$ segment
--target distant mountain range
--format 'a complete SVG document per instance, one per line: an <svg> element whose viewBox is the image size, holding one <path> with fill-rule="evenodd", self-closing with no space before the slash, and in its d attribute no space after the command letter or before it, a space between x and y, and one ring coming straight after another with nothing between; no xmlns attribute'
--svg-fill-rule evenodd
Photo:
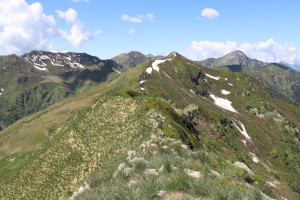
<svg viewBox="0 0 300 200"><path fill-rule="evenodd" d="M300 64L290 64L282 61L278 63L285 66L286 66L292 69L293 70L294 70L298 72L300 72Z"/></svg>
<svg viewBox="0 0 300 200"><path fill-rule="evenodd" d="M113 80L121 73L128 69L136 66L147 60L161 58L150 55L144 55L138 52L131 52L120 55L112 59L102 60L97 57L84 53L55 53L43 51L32 51L21 56L14 55L4 56L0 56L0 131L19 119L45 108L71 95L85 91L104 82Z"/></svg>
<svg viewBox="0 0 300 200"><path fill-rule="evenodd" d="M234 72L243 72L261 81L269 87L275 97L282 99L286 99L295 102L300 103L300 73L296 71L285 63L267 63L254 59L247 57L242 51L238 50L230 53L222 57L218 58L209 58L202 61L197 61L201 65L215 69L224 70L230 70Z"/></svg>

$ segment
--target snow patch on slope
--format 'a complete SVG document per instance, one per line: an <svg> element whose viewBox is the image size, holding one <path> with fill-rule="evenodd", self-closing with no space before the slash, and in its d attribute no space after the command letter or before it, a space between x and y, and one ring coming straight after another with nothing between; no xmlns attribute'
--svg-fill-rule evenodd
<svg viewBox="0 0 300 200"><path fill-rule="evenodd" d="M258 158L255 154L250 152L249 154L252 158L253 162L258 163L259 159Z"/></svg>
<svg viewBox="0 0 300 200"><path fill-rule="evenodd" d="M217 76L219 77L217 77L213 76L206 73L205 74L206 76L213 79L218 80L222 77Z"/></svg>
<svg viewBox="0 0 300 200"><path fill-rule="evenodd" d="M142 84L146 82L146 80L142 80L138 83L141 84Z"/></svg>
<svg viewBox="0 0 300 200"><path fill-rule="evenodd" d="M214 94L210 93L210 97L213 99L215 104L220 107L224 109L232 112L236 112L237 111L233 108L231 104L232 104L232 102L226 99L215 96Z"/></svg>
<svg viewBox="0 0 300 200"><path fill-rule="evenodd" d="M233 123L234 125L239 131L241 133L249 140L251 140L251 138L248 134L246 130L244 125L239 121L238 121L241 127L242 127L242 131L235 123L234 121Z"/></svg>
<svg viewBox="0 0 300 200"><path fill-rule="evenodd" d="M159 66L157 65L164 63L165 61L169 61L172 59L167 59L165 60L155 60L152 64L152 66L147 68L146 71L149 75L150 74L152 73L152 70L154 70L158 72L159 72Z"/></svg>
<svg viewBox="0 0 300 200"><path fill-rule="evenodd" d="M159 72L159 66L157 65L164 63L165 61L169 61L172 59L168 59L164 60L156 60L152 63L152 67L155 71Z"/></svg>
<svg viewBox="0 0 300 200"><path fill-rule="evenodd" d="M230 94L230 91L229 91L222 89L221 92L222 94L226 95Z"/></svg>
<svg viewBox="0 0 300 200"><path fill-rule="evenodd" d="M34 67L39 70L42 71L47 71L47 68L43 68L39 67L42 66L38 64L34 64Z"/></svg>
<svg viewBox="0 0 300 200"><path fill-rule="evenodd" d="M146 70L147 73L150 74L152 73L152 67L148 67Z"/></svg>

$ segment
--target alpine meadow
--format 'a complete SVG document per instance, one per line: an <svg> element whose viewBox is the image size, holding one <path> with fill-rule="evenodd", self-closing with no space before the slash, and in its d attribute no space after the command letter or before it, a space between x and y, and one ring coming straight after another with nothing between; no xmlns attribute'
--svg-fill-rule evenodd
<svg viewBox="0 0 300 200"><path fill-rule="evenodd" d="M268 2L255 0L250 2L228 0L198 1L194 0L182 1L126 1L116 0L104 2L92 0L39 1L35 0L1 0L0 6L0 200L30 199L45 200L51 199L82 200L229 200L300 200L300 77L299 2L289 0L286 4L280 1Z"/></svg>

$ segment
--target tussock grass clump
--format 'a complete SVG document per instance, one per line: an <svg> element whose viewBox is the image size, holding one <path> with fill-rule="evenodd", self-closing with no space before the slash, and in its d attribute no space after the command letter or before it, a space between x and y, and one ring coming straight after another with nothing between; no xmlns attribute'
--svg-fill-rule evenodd
<svg viewBox="0 0 300 200"><path fill-rule="evenodd" d="M215 200L228 199L234 199L239 200L237 199L242 199L242 194L241 196L242 191L237 188L237 186L233 185L229 179L217 179L217 181L213 181L212 183L214 184L210 184L209 196L210 198Z"/></svg>
<svg viewBox="0 0 300 200"><path fill-rule="evenodd" d="M144 172L147 166L147 163L145 162L139 161L135 163L134 169L135 173L138 173L139 174Z"/></svg>
<svg viewBox="0 0 300 200"><path fill-rule="evenodd" d="M188 183L193 180L182 170L178 170L175 172L169 177L164 180L164 188L168 191L180 191L188 193L190 184Z"/></svg>
<svg viewBox="0 0 300 200"><path fill-rule="evenodd" d="M208 195L210 187L209 182L204 179L200 179L196 180L189 182L189 188L188 193L194 196L201 197L206 197Z"/></svg>
<svg viewBox="0 0 300 200"><path fill-rule="evenodd" d="M132 188L131 192L128 199L145 200L154 199L157 195L158 192L161 187L159 182L156 177L152 176L143 176L139 179L138 180L138 184Z"/></svg>

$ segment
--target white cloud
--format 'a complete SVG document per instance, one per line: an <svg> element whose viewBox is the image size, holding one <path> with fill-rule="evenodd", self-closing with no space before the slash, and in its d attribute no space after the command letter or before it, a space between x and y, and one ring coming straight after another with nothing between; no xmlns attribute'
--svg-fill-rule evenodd
<svg viewBox="0 0 300 200"><path fill-rule="evenodd" d="M190 51L189 57L194 60L202 60L211 57L219 57L231 52L235 50L241 50L247 55L252 58L255 58L267 62L278 62L283 61L292 64L296 63L300 63L300 50L296 48L295 44L282 44L284 45L279 44L272 39L268 39L267 41L263 41L255 43L243 43L239 44L235 42L228 41L224 43L220 42L216 42L202 41L199 42L193 41L189 48L189 53Z"/></svg>
<svg viewBox="0 0 300 200"><path fill-rule="evenodd" d="M100 30L98 30L93 34L87 31L84 25L77 17L77 11L71 8L70 8L65 12L58 10L56 11L58 15L60 18L64 18L66 21L67 22L72 24L72 26L70 32L70 33L61 29L60 30L60 34L66 39L70 42L71 42L72 46L77 48L81 47L81 46L84 41L88 41L92 39L93 39L93 37L102 33L102 31Z"/></svg>
<svg viewBox="0 0 300 200"><path fill-rule="evenodd" d="M202 10L201 15L202 16L207 18L212 19L219 17L219 12L213 9L209 8L206 8Z"/></svg>
<svg viewBox="0 0 300 200"><path fill-rule="evenodd" d="M147 13L146 15L150 23L151 21L152 23L155 22L154 15L152 14Z"/></svg>
<svg viewBox="0 0 300 200"><path fill-rule="evenodd" d="M136 23L140 23L144 21L142 20L148 20L150 22L155 22L154 17L156 17L152 14L148 13L145 15L141 14L135 17L130 17L129 15L125 14L123 14L121 18L123 22L124 21L127 21Z"/></svg>
<svg viewBox="0 0 300 200"><path fill-rule="evenodd" d="M37 2L30 5L24 0L0 0L0 46L4 49L5 53L12 53L21 54L29 51L33 49L42 49L47 48L47 42L49 37L53 36L56 32L54 28L55 20L52 15L47 15L43 12L43 8L41 4Z"/></svg>
<svg viewBox="0 0 300 200"><path fill-rule="evenodd" d="M58 10L56 11L59 17L62 18L66 19L66 20L69 24L70 22L75 23L77 19L77 13L74 9L70 8L65 12Z"/></svg>
<svg viewBox="0 0 300 200"><path fill-rule="evenodd" d="M134 17L130 17L129 15L125 14L123 14L121 19L124 21L134 22L137 23L141 23L143 18L140 17L142 16Z"/></svg>
<svg viewBox="0 0 300 200"><path fill-rule="evenodd" d="M131 26L128 32L128 34L134 34L136 31L134 27L135 26Z"/></svg>
<svg viewBox="0 0 300 200"><path fill-rule="evenodd" d="M195 60L202 60L211 57L219 57L232 51L235 50L237 45L236 42L232 42L228 41L225 43L217 42L201 41L199 42L193 41L189 48L190 54L190 58L194 59Z"/></svg>

